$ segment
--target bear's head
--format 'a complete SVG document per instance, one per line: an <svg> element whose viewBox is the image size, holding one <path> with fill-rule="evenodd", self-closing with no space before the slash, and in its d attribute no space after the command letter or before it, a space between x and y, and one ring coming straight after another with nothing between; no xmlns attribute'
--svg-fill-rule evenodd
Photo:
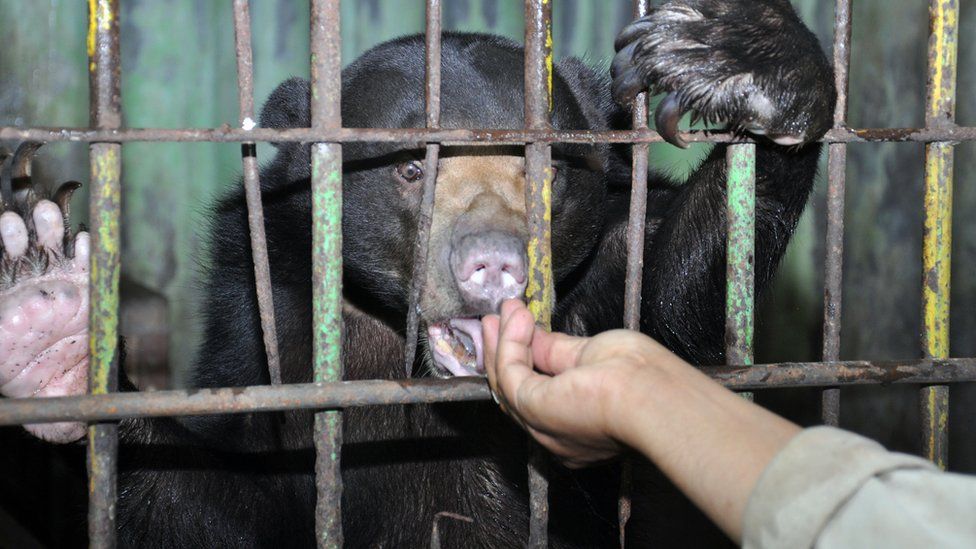
<svg viewBox="0 0 976 549"><path fill-rule="evenodd" d="M431 222L426 283L418 306L434 375L477 375L483 373L480 316L496 311L503 299L524 296L528 270L524 156L523 145L479 145L443 143L437 170L435 205ZM425 172L423 143L348 143L343 146L343 249L346 298L385 308L384 318L402 323L407 313L420 205ZM517 43L487 35L444 33L442 45L441 127L446 128L518 129L524 127L523 50ZM349 65L342 73L342 124L348 128L421 128L425 126L425 50L423 36L412 36L378 45ZM610 172L628 169L608 145L553 145L552 245L554 277L558 284L569 280L591 255L603 228L605 199ZM618 112L612 105L605 80L574 58L556 64L553 85L552 125L559 129L607 129ZM264 127L309 127L309 82L294 78L281 85L270 97L261 120ZM289 181L309 178L309 146L279 143L278 165L287 167Z"/></svg>

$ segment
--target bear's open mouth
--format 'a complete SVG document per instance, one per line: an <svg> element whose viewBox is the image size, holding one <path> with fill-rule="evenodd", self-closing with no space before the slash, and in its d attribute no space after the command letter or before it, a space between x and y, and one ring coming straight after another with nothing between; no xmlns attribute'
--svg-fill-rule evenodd
<svg viewBox="0 0 976 549"><path fill-rule="evenodd" d="M439 374L446 376L481 376L485 374L483 354L483 343L480 319L464 318L458 318L428 325L428 340L433 360Z"/></svg>

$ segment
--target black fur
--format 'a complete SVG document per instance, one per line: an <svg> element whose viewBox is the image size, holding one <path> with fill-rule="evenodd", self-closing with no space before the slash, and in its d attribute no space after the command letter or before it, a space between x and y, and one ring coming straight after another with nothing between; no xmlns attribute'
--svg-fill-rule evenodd
<svg viewBox="0 0 976 549"><path fill-rule="evenodd" d="M309 412L124 421L119 508L121 543L129 547L313 546L314 485ZM347 547L416 547L428 545L434 514L446 510L474 518L474 524L440 521L445 547L521 547L527 531L524 436L490 403L353 409L345 413L343 520ZM350 144L344 147L345 366L347 379L402 378L403 331L415 229L416 196L396 192L390 166L423 152L415 145ZM651 174L641 327L679 353L699 364L722 362L724 251L724 147L718 147L682 186ZM621 326L629 160L625 147L556 145L553 154L560 167L554 186L554 250L559 299L554 328L585 335ZM311 303L309 149L304 145L279 144L277 156L261 173L284 382L311 381ZM206 331L195 380L200 388L268 383L260 335L243 196L238 192L217 206L212 228L213 250L205 304ZM522 50L513 42L483 35L445 34L443 41L443 122L446 127L522 127ZM343 124L348 127L419 127L423 125L423 38L409 37L377 46L343 71ZM759 154L756 273L759 289L767 285L810 192L820 148L816 144L793 150L762 143ZM572 475L557 467L552 475L552 546L613 546L616 542L615 475L612 467ZM554 125L561 128L594 129L625 127L626 114L611 103L608 81L572 58L556 65ZM308 126L308 83L291 79L272 93L261 119L265 127ZM820 50L803 47L781 62L819 71L811 76L831 90ZM775 21L780 31L746 38L775 45L807 32L794 17ZM802 116L814 135L830 118L832 97L819 97ZM634 525L660 535L662 530L639 517L648 508L638 501ZM710 31L721 34L725 19L715 18ZM782 90L781 97L800 97L798 90ZM753 1L725 2L744 9Z"/></svg>

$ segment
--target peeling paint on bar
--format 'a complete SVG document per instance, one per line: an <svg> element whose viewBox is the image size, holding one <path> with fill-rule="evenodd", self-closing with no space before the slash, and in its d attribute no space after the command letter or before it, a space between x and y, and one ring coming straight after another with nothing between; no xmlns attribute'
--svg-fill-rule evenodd
<svg viewBox="0 0 976 549"><path fill-rule="evenodd" d="M527 202L530 238L527 252L529 264L529 273L526 291L529 307L538 323L549 330L554 300L551 251L551 189L552 175L550 146L543 144L528 144L526 148L526 156L525 165L528 178L527 189L529 194Z"/></svg>
<svg viewBox="0 0 976 549"><path fill-rule="evenodd" d="M120 231L119 216L121 204L120 174L121 166L120 146L113 144L98 143L91 146L91 231L92 243L91 284L91 314L90 347L92 370L89 379L90 391L94 394L102 394L115 390L116 371L109 367L117 358L118 340L118 310L119 302L118 287L120 271Z"/></svg>
<svg viewBox="0 0 976 549"><path fill-rule="evenodd" d="M755 147L751 145L733 145L728 148L727 214L728 218L727 255L726 327L725 338L727 364L748 365L753 364L754 264L755 210Z"/></svg>
<svg viewBox="0 0 976 549"><path fill-rule="evenodd" d="M839 361L842 306L844 211L846 181L847 149L845 144L835 143L828 146L827 220L825 245L824 306L822 360L827 361ZM835 6L833 61L836 88L838 96L834 116L834 128L843 128L846 124L849 87L849 77L851 34L851 0L837 0ZM836 388L823 390L821 400L821 416L824 424L834 426L839 425L840 390Z"/></svg>
<svg viewBox="0 0 976 549"><path fill-rule="evenodd" d="M314 379L317 383L340 380L342 375L341 350L342 248L341 231L342 177L341 150L338 145L320 143L312 146L313 256L315 285L313 293L313 313L314 319L313 336L315 352L313 361Z"/></svg>
<svg viewBox="0 0 976 549"><path fill-rule="evenodd" d="M339 382L343 377L342 325L342 152L340 144L319 142L312 145L311 165L312 215L313 320L313 379L317 382ZM313 0L311 4L311 126L317 130L333 130L341 127L341 52L339 0ZM342 415L335 410L315 414L314 439L316 450L316 484L317 496L315 525L317 545L321 548L339 548L343 546L341 505L342 483L340 460L342 441Z"/></svg>
<svg viewBox="0 0 976 549"><path fill-rule="evenodd" d="M271 384L281 384L281 375L268 253L256 150L256 145L252 142L242 144L243 179L248 216L249 233L258 307L269 376ZM243 129L251 129L254 123L253 78L249 0L234 0L235 53L237 61L239 104L239 120Z"/></svg>
<svg viewBox="0 0 976 549"><path fill-rule="evenodd" d="M412 375L418 345L419 317L419 304L426 281L430 232L433 214L440 146L439 144L431 143L426 145L424 169L424 179L420 209L418 214L407 322L405 346L405 374L408 378ZM425 95L426 124L428 129L437 129L440 124L441 60L441 0L427 0L426 14Z"/></svg>
<svg viewBox="0 0 976 549"><path fill-rule="evenodd" d="M923 251L923 274L922 295L923 317L922 340L923 353L926 358L946 358L949 354L949 333L951 246L951 224L953 169L953 143L937 143L926 144ZM930 28L926 112L926 127L950 127L954 125L957 63L959 5L957 0L930 0ZM921 389L920 404L922 419L922 440L923 454L943 470L947 467L948 447L948 386L933 386Z"/></svg>
<svg viewBox="0 0 976 549"><path fill-rule="evenodd" d="M551 147L544 143L528 143L525 150L526 199L529 228L529 241L527 253L529 262L529 273L526 292L529 307L538 323L549 330L554 302L554 287L552 275L551 240L551 214L552 188ZM536 130L550 130L552 69L551 6L548 0L526 0L525 87L525 108L526 128Z"/></svg>
<svg viewBox="0 0 976 549"><path fill-rule="evenodd" d="M91 257L90 316L89 345L91 356L90 362L89 387L91 394L106 394L117 390L118 366L118 320L120 260L120 230L119 221L121 202L119 179L121 164L120 146L116 144L96 143L91 146L92 173L91 178L92 191L90 196L92 253ZM96 424L89 427L88 438L89 512L89 538L92 547L115 547L116 472L117 450L117 424Z"/></svg>
<svg viewBox="0 0 976 549"><path fill-rule="evenodd" d="M526 206L529 231L528 256L528 278L525 296L537 323L546 329L550 329L555 297L552 269L551 242L551 216L552 188L551 147L546 143L528 143L525 148ZM552 5L550 0L525 0L525 59L524 74L525 128L532 130L551 130L553 70L552 49ZM530 516L527 546L532 549L548 547L548 453L530 439L528 475Z"/></svg>
<svg viewBox="0 0 976 549"><path fill-rule="evenodd" d="M341 300L342 296L341 213L341 148L337 144L317 143L312 147L313 255L313 358L314 382L333 382L343 379ZM318 498L316 525L319 547L342 547L340 502L341 498L341 476L339 458L342 428L341 415L336 412L322 412L315 415L315 441L317 450L316 479Z"/></svg>
<svg viewBox="0 0 976 549"><path fill-rule="evenodd" d="M116 391L118 375L120 245L121 177L121 144L96 142L90 146L91 180L90 206L91 238L89 339L90 359L89 390L92 395L103 395ZM90 123L93 128L114 129L121 125L119 31L118 0L89 0L89 36L88 40L90 91ZM117 424L102 423L89 426L87 447L89 484L88 527L90 547L109 548L116 546L117 441Z"/></svg>

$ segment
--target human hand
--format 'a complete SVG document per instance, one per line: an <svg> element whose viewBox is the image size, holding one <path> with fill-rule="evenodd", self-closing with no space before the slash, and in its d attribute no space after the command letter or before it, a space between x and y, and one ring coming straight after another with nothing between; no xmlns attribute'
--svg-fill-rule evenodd
<svg viewBox="0 0 976 549"><path fill-rule="evenodd" d="M493 314L482 319L486 370L491 388L501 408L523 426L534 438L571 468L586 466L615 456L626 445L649 459L734 540L741 541L742 516L749 497L762 471L778 452L800 431L798 427L724 388L647 336L632 331L616 330L583 339L537 329L531 314L523 303L511 299L502 304L500 317Z"/></svg>
<svg viewBox="0 0 976 549"><path fill-rule="evenodd" d="M627 423L631 422L628 389L653 357L660 356L665 349L646 336L625 330L610 331L591 338L574 337L546 331L535 326L532 314L520 300L509 300L502 304L501 315L488 315L482 321L485 349L485 364L490 386L501 408L543 445L571 468L581 467L612 458L627 444Z"/></svg>

